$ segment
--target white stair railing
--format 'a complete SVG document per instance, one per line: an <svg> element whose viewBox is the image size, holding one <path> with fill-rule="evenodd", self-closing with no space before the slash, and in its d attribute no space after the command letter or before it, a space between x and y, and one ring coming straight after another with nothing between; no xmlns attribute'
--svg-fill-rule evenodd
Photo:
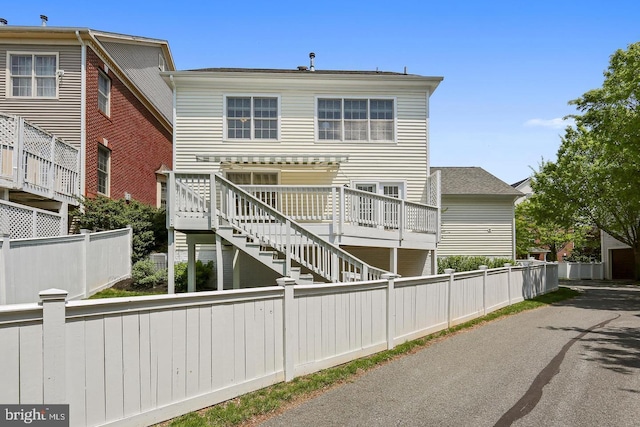
<svg viewBox="0 0 640 427"><path fill-rule="evenodd" d="M219 175L215 175L219 216L236 229L263 244L271 247L286 256L288 272L292 261L296 262L318 275L332 282L345 282L380 279L386 271L370 266L339 247L330 243L299 225L293 220L271 206L267 202L263 201Z"/></svg>

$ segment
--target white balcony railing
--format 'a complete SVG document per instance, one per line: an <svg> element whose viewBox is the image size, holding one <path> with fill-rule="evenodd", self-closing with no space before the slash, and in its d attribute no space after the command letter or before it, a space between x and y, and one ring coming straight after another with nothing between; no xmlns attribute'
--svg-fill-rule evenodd
<svg viewBox="0 0 640 427"><path fill-rule="evenodd" d="M76 205L79 204L80 190L80 153L78 149L66 143L60 139L19 117L0 113L0 186L23 191L51 199Z"/></svg>

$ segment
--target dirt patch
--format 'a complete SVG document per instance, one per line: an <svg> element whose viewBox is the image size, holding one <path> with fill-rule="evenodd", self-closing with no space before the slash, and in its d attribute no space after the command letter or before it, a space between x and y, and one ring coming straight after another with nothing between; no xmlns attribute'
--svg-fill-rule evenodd
<svg viewBox="0 0 640 427"><path fill-rule="evenodd" d="M111 287L115 289L136 292L147 292L151 294L164 293L168 293L168 285L165 283L158 285L154 287L148 286L141 286L135 283L133 279L131 278L119 281Z"/></svg>

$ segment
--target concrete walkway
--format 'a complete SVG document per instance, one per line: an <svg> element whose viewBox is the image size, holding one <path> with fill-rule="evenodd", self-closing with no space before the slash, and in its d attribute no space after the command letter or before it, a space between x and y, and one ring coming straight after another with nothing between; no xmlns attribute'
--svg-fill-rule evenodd
<svg viewBox="0 0 640 427"><path fill-rule="evenodd" d="M261 424L265 426L501 426L640 426L640 287L613 285L608 282L564 282L583 290L583 295L561 304L510 316L452 337L367 373L352 382L329 391Z"/></svg>

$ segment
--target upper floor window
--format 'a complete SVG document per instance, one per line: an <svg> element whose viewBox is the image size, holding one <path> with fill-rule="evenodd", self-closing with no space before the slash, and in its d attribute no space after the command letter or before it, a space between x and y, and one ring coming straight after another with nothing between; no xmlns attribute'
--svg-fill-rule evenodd
<svg viewBox="0 0 640 427"><path fill-rule="evenodd" d="M10 83L11 87L10 92L12 97L26 97L55 98L57 95L57 63L58 59L57 54L44 54L17 53L13 54L9 54L10 60Z"/></svg>
<svg viewBox="0 0 640 427"><path fill-rule="evenodd" d="M279 116L278 109L278 97L261 97L255 96L233 97L226 97L226 123L227 129L226 134L228 139L267 139L274 140L278 139Z"/></svg>
<svg viewBox="0 0 640 427"><path fill-rule="evenodd" d="M98 109L108 116L110 115L110 101L111 81L107 75L103 71L99 70L98 73Z"/></svg>
<svg viewBox="0 0 640 427"><path fill-rule="evenodd" d="M318 140L352 141L393 141L395 124L394 113L394 101L390 99L359 99L319 98L317 104Z"/></svg>

